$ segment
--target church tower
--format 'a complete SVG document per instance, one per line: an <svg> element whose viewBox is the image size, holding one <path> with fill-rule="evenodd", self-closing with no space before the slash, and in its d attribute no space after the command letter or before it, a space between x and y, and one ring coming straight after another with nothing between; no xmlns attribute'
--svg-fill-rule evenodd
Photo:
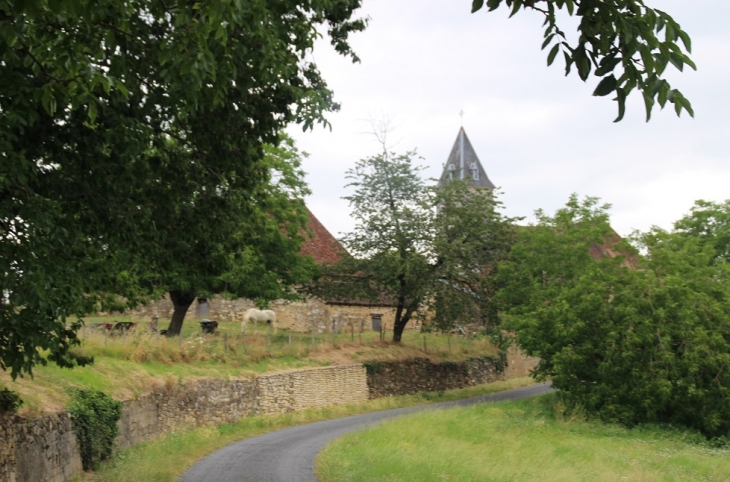
<svg viewBox="0 0 730 482"><path fill-rule="evenodd" d="M468 181L472 187L493 190L495 187L488 177L475 152L465 132L463 127L461 127L444 168L444 170L439 181L439 185L443 185L451 180L460 179Z"/></svg>

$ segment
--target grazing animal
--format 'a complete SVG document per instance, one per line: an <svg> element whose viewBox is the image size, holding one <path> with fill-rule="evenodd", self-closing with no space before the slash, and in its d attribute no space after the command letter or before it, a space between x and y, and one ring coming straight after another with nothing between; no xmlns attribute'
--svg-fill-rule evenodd
<svg viewBox="0 0 730 482"><path fill-rule="evenodd" d="M247 322L248 323L252 321L254 324L254 333L257 333L257 326L259 322L269 324L275 333L277 329L276 318L276 313L271 310L259 310L255 308L251 308L245 312L241 326L241 332L245 334Z"/></svg>

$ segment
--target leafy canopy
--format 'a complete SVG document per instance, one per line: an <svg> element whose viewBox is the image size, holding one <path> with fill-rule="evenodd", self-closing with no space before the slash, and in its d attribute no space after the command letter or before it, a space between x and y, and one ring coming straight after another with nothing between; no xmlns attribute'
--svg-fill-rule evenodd
<svg viewBox="0 0 730 482"><path fill-rule="evenodd" d="M164 241L199 237L213 238L217 221L225 222L219 204L233 203L246 206L245 212L261 222L263 209L258 189L266 184L269 170L262 162L264 143L277 144L279 131L290 122L300 122L306 128L324 120L323 114L338 107L315 65L308 60L316 38L325 29L337 51L357 60L348 43L348 34L364 29L365 21L351 18L360 0L265 1L167 2L156 0L68 0L0 1L0 153L0 287L4 296L0 305L0 366L16 376L50 360L68 368L76 363L71 352L79 324L67 324L68 317L113 307L121 294L133 305L150 295L150 273L167 261L145 262L165 251ZM277 245L252 235L247 241L257 255L277 256ZM210 255L189 242L190 251L175 250L180 262ZM196 213L198 224L180 217L186 209Z"/></svg>
<svg viewBox="0 0 730 482"><path fill-rule="evenodd" d="M416 153L395 154L384 149L381 154L360 160L347 174L355 191L344 199L349 200L356 227L341 240L352 255L325 270L314 292L342 299L365 299L382 303L392 303L396 310L393 326L393 340L399 343L404 328L411 319L435 311L440 328L452 327L455 321L479 321L497 324L496 314L490 307L494 288L490 278L484 276L508 250L513 232L510 221L499 213L499 204L491 192L475 191L466 182L454 181L441 187L427 185L420 176Z"/></svg>
<svg viewBox="0 0 730 482"><path fill-rule="evenodd" d="M599 206L595 197L580 201L573 195L567 206L552 216L541 215L536 226L521 230L509 258L498 270L505 286L499 297L503 302L505 326L515 331L520 345L528 354L541 357L535 375L541 379L551 378L554 386L573 402L604 419L632 425L639 423L674 423L694 428L711 437L730 435L730 376L727 371L730 355L730 264L716 262L715 246L699 237L676 231L668 232L656 228L633 239L644 254L640 259L629 246L617 243L608 224L608 206ZM598 245L608 255L590 256L589 247ZM635 261L638 269L629 268Z"/></svg>
<svg viewBox="0 0 730 482"><path fill-rule="evenodd" d="M678 117L683 109L693 117L694 112L690 103L679 90L673 89L663 75L669 63L681 72L686 65L696 70L696 66L689 56L692 47L690 37L670 15L663 11L647 6L643 0L485 0L472 0L472 13L486 6L491 12L504 3L511 10L510 17L522 10L530 9L542 13L545 18L544 49L551 45L547 59L548 66L552 64L560 52L564 55L566 76L575 68L580 78L586 82L592 71L600 80L592 95L599 96L614 94L618 109L617 123L624 117L626 99L632 91L637 90L644 99L647 122L656 103L662 108L669 102L673 104ZM558 23L559 12L563 10L580 18L577 40L572 44Z"/></svg>

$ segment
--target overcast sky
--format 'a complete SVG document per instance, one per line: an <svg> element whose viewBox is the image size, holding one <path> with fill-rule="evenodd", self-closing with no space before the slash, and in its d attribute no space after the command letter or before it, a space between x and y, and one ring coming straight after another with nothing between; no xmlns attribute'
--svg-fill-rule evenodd
<svg viewBox="0 0 730 482"><path fill-rule="evenodd" d="M630 96L625 119L613 124L618 109L610 97L591 97L597 77L583 83L575 73L565 78L561 57L550 67L545 66L547 51L542 51L542 15L524 11L509 20L507 9L470 14L470 0L421 0L413 3L388 0L365 0L361 15L371 17L369 29L352 37L352 45L362 61L357 65L335 54L325 41L317 45L313 57L343 108L330 116L332 131L320 127L304 134L298 126L290 128L299 148L311 154L304 167L313 193L307 202L311 210L337 238L354 226L345 196L345 171L359 159L378 153L380 148L371 132L371 121L389 117L394 128L389 137L398 153L416 149L423 158L426 178L439 176L462 123L458 112L464 109L463 125L491 181L502 189L506 215L533 218L532 213L540 207L550 213L564 205L571 193L595 196L612 205L612 224L621 236L656 225L666 228L690 210L695 199L722 201L730 197L730 0L646 0L649 5L667 11L693 39L692 57L699 69L679 73L670 65L667 69L667 80L693 102L695 119L684 113L678 118L671 107L655 111L647 124L642 100L636 93Z"/></svg>

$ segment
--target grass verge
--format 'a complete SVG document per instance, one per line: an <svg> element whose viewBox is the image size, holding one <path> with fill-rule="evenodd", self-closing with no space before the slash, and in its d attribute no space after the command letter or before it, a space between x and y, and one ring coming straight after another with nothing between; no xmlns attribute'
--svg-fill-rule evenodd
<svg viewBox="0 0 730 482"><path fill-rule="evenodd" d="M567 414L554 393L531 399L414 414L388 421L376 427L346 436L326 447L317 459L317 474L322 482L433 481L580 481L621 481L725 481L730 480L730 449L712 447L699 434L660 427L639 427L632 429L585 420L579 411Z"/></svg>
<svg viewBox="0 0 730 482"><path fill-rule="evenodd" d="M152 482L171 482L175 480L196 461L218 449L236 441L287 427L329 419L376 411L466 398L528 385L534 383L528 377L439 393L426 393L408 396L389 397L369 401L361 404L343 405L278 415L243 418L234 424L230 424L177 432L158 440L141 444L117 454L114 459L101 465L95 472L85 474L79 479L85 482L136 482L142 480Z"/></svg>

